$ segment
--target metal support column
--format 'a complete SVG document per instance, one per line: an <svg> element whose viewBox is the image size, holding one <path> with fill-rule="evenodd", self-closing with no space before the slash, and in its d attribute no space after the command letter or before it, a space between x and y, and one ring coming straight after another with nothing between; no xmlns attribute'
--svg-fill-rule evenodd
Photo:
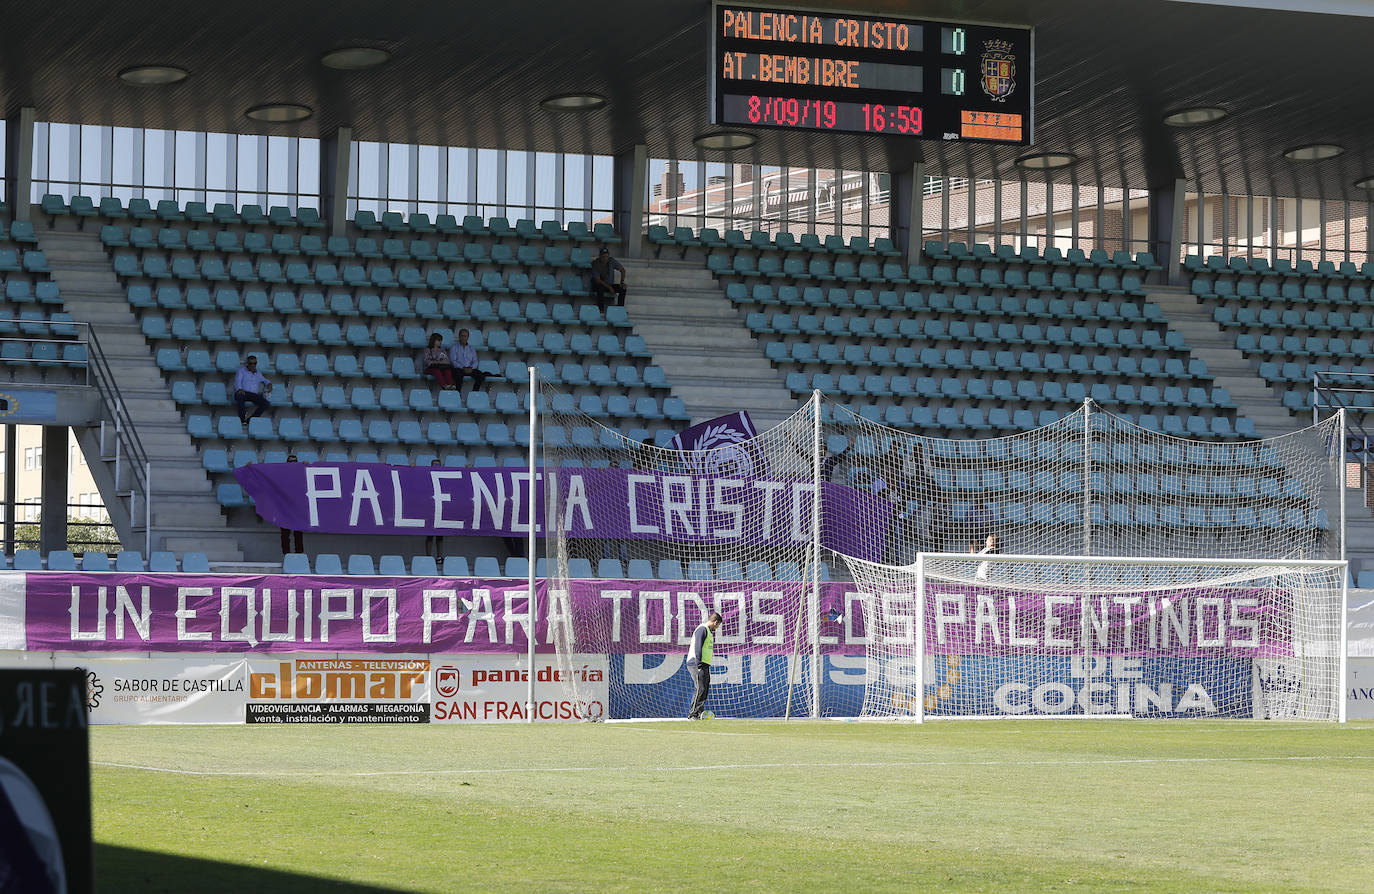
<svg viewBox="0 0 1374 894"><path fill-rule="evenodd" d="M6 197L11 207L11 213L14 220L28 221L31 217L35 108L24 105L7 115L5 132L6 138L5 173L7 192Z"/></svg>
<svg viewBox="0 0 1374 894"><path fill-rule="evenodd" d="M918 162L913 164L911 171L912 176L908 194L911 205L909 238L906 255L909 264L918 264L923 260L924 244L924 235L926 226L924 181L928 177L924 163Z"/></svg>
<svg viewBox="0 0 1374 894"><path fill-rule="evenodd" d="M320 142L321 157L320 161L321 215L327 225L329 235L346 235L348 186L353 148L352 130L350 126L341 126Z"/></svg>
<svg viewBox="0 0 1374 894"><path fill-rule="evenodd" d="M4 497L5 507L3 525L3 552L13 553L16 548L15 539L15 529L17 462L16 456L17 446L17 425L10 424L5 426L4 447L5 456L3 473L4 477Z"/></svg>
<svg viewBox="0 0 1374 894"><path fill-rule="evenodd" d="M1165 283L1172 284L1180 283L1182 276L1181 258L1183 251L1183 226L1185 210L1187 181L1180 178L1170 183L1152 187L1149 192L1147 244L1157 263L1164 268Z"/></svg>
<svg viewBox="0 0 1374 894"><path fill-rule="evenodd" d="M977 241L976 220L977 209L976 181L971 175L967 181L967 206L966 210L967 220L967 242L970 252Z"/></svg>
<svg viewBox="0 0 1374 894"><path fill-rule="evenodd" d="M616 229L624 240L624 256L630 258L638 258L641 254L644 234L647 166L647 146L640 144L614 157L613 217Z"/></svg>
<svg viewBox="0 0 1374 894"><path fill-rule="evenodd" d="M69 429L64 426L44 425L42 432L43 458L41 476L41 505L40 550L45 555L55 550L66 549L68 545L67 518L69 498L68 489L68 457Z"/></svg>

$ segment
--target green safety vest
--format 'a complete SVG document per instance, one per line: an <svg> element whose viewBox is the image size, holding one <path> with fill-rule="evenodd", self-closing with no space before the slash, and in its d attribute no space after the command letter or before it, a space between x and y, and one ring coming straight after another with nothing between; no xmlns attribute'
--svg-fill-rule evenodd
<svg viewBox="0 0 1374 894"><path fill-rule="evenodd" d="M713 632L707 627L703 642L700 660L703 664L710 665L712 661Z"/></svg>

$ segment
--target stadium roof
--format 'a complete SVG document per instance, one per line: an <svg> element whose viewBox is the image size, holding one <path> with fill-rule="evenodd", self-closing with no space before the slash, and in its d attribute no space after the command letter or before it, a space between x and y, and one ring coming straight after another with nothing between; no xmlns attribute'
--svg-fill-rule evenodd
<svg viewBox="0 0 1374 894"><path fill-rule="evenodd" d="M709 4L703 0L637 0L461 2L121 2L53 1L10 5L0 42L0 96L7 110L33 104L38 120L316 136L350 124L356 139L607 154L645 143L651 157L697 158L693 137L709 130L707 63ZM861 4L830 0L817 8L1029 25L1036 27L1036 150L1075 152L1077 182L1141 187L1201 176L1205 190L1366 199L1351 183L1374 172L1374 79L1364 65L1374 34L1372 18L1170 0L874 0ZM732 160L871 170L902 170L918 159L957 176L1017 177L1018 147L760 130L758 145ZM386 48L394 57L379 68L352 72L327 69L319 59L329 49L358 44ZM136 88L119 81L119 71L148 62L180 66L192 73L182 84ZM248 108L270 102L301 103L315 114L297 125L264 125L243 117ZM610 99L605 109L583 114L545 112L539 100L570 91L599 93ZM1218 123L1190 129L1172 129L1161 120L1172 109L1216 105L1230 113ZM1346 153L1324 162L1290 162L1282 152L1304 143L1335 143ZM1349 0L1304 5L1350 10Z"/></svg>

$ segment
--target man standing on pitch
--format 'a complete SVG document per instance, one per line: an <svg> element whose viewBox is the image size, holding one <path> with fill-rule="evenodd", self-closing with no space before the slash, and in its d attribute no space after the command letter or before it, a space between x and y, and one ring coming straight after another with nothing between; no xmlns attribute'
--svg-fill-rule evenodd
<svg viewBox="0 0 1374 894"><path fill-rule="evenodd" d="M704 623L698 626L694 632L687 660L687 665L695 684L695 693L687 719L700 719L710 689L714 632L722 622L722 617L718 612L712 611Z"/></svg>

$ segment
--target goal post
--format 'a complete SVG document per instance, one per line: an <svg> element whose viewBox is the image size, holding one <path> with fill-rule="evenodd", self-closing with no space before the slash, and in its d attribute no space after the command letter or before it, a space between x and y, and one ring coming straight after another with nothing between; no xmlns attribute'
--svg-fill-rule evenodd
<svg viewBox="0 0 1374 894"><path fill-rule="evenodd" d="M922 554L909 566L892 566L846 558L857 588L864 594L867 688L863 715L921 721L928 718L1106 716L1168 718L1228 718L1345 721L1347 563L1340 560L1265 560L953 554Z"/></svg>

